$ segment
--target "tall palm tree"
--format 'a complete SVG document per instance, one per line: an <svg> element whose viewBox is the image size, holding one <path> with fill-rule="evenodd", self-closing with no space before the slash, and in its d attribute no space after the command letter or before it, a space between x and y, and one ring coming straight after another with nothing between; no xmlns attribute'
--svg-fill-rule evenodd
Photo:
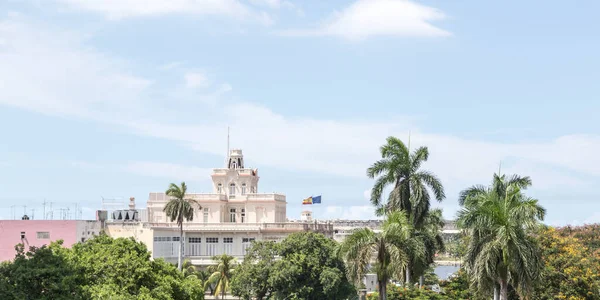
<svg viewBox="0 0 600 300"><path fill-rule="evenodd" d="M428 147L420 147L411 153L407 146L399 139L394 137L388 137L385 144L380 148L382 159L374 163L367 171L367 175L371 178L377 177L371 193L371 203L377 207L378 214L382 215L388 212L398 210L405 211L415 230L412 238L424 242L423 238L428 237L429 230L424 229L430 211L430 190L438 202L442 201L445 197L445 192L440 180L433 173L420 169L421 165L429 158ZM407 248L410 259L405 268L405 273L404 277L407 284L411 284L411 274L417 269L416 275L421 276L425 270L424 262L432 260L436 250L425 253L429 257L418 257ZM388 186L392 187L387 202L383 202L383 191Z"/></svg>
<svg viewBox="0 0 600 300"><path fill-rule="evenodd" d="M388 137L385 144L380 148L382 159L376 162L366 171L369 178L377 178L371 193L371 203L379 209L380 214L395 210L404 210L409 218L413 219L413 224L416 228L421 226L430 207L430 189L438 203L445 198L444 189L439 179L433 173L420 169L423 162L427 161L429 154L427 147L420 147L411 153L404 143L396 137ZM384 189L388 186L393 186L386 204L382 199Z"/></svg>
<svg viewBox="0 0 600 300"><path fill-rule="evenodd" d="M379 300L387 300L386 290L387 284L390 278L403 278L402 269L408 263L409 258L405 250L407 248L420 248L414 245L407 245L412 242L410 238L413 228L404 212L397 211L389 213L383 224L381 232L375 232L369 228L363 228L357 229L349 236L344 241L340 246L340 254L347 263L348 269L348 274L350 279L358 283L368 270L371 261L375 258L375 271L377 275L379 294Z"/></svg>
<svg viewBox="0 0 600 300"><path fill-rule="evenodd" d="M545 216L545 209L539 205L537 200L524 195L522 191L531 185L531 180L527 177L513 176L507 179L504 175L495 175L491 187L475 186L461 192L460 202L463 207L459 213L457 224L466 231L470 239L465 258L465 267L470 274L472 286L482 293L488 293L499 285L499 299L507 300L509 284L523 297L530 292L533 282L538 279L543 266L540 249L530 232L538 226Z"/></svg>
<svg viewBox="0 0 600 300"><path fill-rule="evenodd" d="M180 231L180 249L178 257L178 269L182 271L182 262L184 249L183 226L183 221L192 221L194 216L194 208L202 209L196 200L186 198L187 187L184 181L182 182L180 187L174 183L171 183L165 194L171 198L167 203L163 209L167 216L171 222L176 221Z"/></svg>
<svg viewBox="0 0 600 300"><path fill-rule="evenodd" d="M214 285L214 289L213 291L216 297L220 292L223 300L226 292L230 287L230 283L236 262L235 258L226 254L221 255L215 256L214 255L212 259L218 264L209 267L209 272L213 272L205 283L205 289L211 286L209 285Z"/></svg>

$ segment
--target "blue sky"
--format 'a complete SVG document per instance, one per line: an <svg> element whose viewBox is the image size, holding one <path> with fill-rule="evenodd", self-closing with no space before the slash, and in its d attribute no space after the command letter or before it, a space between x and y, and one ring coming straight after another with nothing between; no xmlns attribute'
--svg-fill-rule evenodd
<svg viewBox="0 0 600 300"><path fill-rule="evenodd" d="M193 191L210 192L210 169L224 165L227 126L231 126L231 146L244 149L247 165L259 168L261 192L280 191L288 196L288 218L299 218L302 197L323 194L323 204L312 208L318 218L371 218L372 210L367 199L372 182L364 176L366 168L378 158L378 148L390 134L406 140L411 131L411 146L428 145L431 159L423 167L438 174L446 189L447 199L439 205L447 218L456 215L458 191L474 184L487 184L502 161L502 172L532 176L534 186L527 192L548 209L547 224L578 224L600 221L597 184L600 177L600 124L597 120L600 70L600 25L596 17L600 2L583 0L575 4L562 1L407 1L395 0L315 1L256 0L188 1L93 1L75 0L23 1L8 0L0 2L0 156L0 219L12 218L11 205L20 216L24 206L41 218L42 201L54 202L53 209L83 207L83 215L90 218L101 205L101 197L135 197L142 207L150 191L163 191L170 182L185 180Z"/></svg>

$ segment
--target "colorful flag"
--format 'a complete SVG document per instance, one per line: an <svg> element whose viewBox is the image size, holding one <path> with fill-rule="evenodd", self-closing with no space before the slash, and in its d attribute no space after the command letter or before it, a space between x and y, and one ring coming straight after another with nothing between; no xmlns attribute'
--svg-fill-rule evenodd
<svg viewBox="0 0 600 300"><path fill-rule="evenodd" d="M303 199L302 204L305 205L312 205L313 203L313 198L311 197L307 197L309 198Z"/></svg>
<svg viewBox="0 0 600 300"><path fill-rule="evenodd" d="M312 204L321 204L321 195L313 197L312 198Z"/></svg>

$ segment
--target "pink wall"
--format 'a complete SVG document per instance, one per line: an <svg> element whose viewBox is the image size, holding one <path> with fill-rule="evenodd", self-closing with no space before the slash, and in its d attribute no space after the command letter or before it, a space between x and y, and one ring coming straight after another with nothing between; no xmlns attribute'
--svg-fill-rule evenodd
<svg viewBox="0 0 600 300"><path fill-rule="evenodd" d="M28 250L28 246L37 246L48 245L52 241L61 239L64 240L64 246L69 247L77 242L77 220L0 220L0 261L10 260L14 259L16 253L14 247L16 244L23 243ZM49 232L49 239L38 239L37 232ZM25 232L25 239L21 241L21 232Z"/></svg>

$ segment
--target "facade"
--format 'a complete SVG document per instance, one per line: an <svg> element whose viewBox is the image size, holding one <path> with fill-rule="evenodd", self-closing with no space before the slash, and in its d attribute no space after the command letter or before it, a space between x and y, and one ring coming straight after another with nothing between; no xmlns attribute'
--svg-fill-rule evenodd
<svg viewBox="0 0 600 300"><path fill-rule="evenodd" d="M214 169L212 175L212 193L188 193L188 197L197 201L199 205L192 221L187 221L183 224L185 244L184 255L195 265L208 265L214 263L211 256L223 254L232 255L241 261L252 241L259 240L280 241L293 232L313 230L331 236L333 230L330 224L304 222L289 222L286 217L286 198L284 194L274 193L260 193L258 186L259 178L257 170L245 167L242 150L231 150L226 167ZM146 243L154 258L162 258L170 262L176 262L180 243L179 228L175 222L171 222L162 209L170 199L165 193L150 193L146 210L127 220L107 220L106 225L106 232L113 237L133 236Z"/></svg>
<svg viewBox="0 0 600 300"><path fill-rule="evenodd" d="M0 220L0 261L12 260L15 256L15 245L22 243L27 250L30 246L40 247L44 245L49 245L51 241L62 240L65 247L69 247L78 242L82 242L99 234L101 230L101 226L99 222L95 221L77 220L25 220Z"/></svg>

